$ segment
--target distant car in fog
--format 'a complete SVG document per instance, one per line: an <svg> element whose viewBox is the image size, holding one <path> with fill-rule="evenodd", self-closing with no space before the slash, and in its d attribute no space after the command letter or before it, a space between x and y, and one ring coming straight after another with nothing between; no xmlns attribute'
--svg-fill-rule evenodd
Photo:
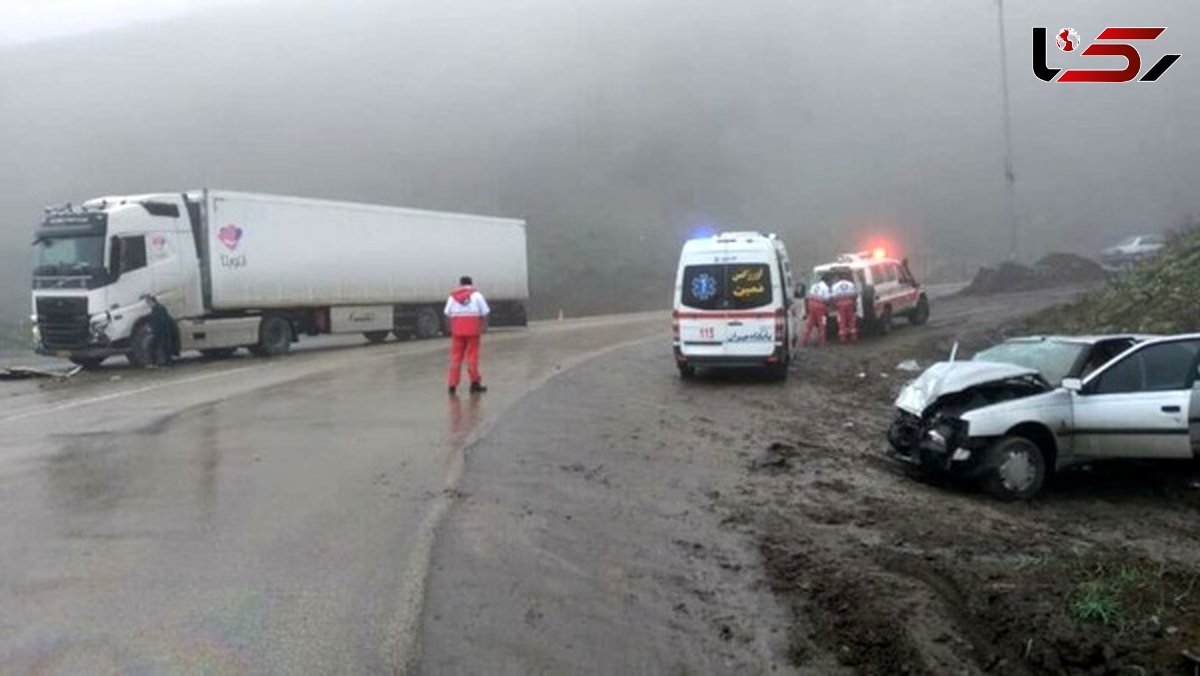
<svg viewBox="0 0 1200 676"><path fill-rule="evenodd" d="M1138 235L1128 237L1117 244L1102 251L1101 260L1104 265L1111 268L1124 268L1153 257L1159 253L1165 245L1166 241L1164 235Z"/></svg>

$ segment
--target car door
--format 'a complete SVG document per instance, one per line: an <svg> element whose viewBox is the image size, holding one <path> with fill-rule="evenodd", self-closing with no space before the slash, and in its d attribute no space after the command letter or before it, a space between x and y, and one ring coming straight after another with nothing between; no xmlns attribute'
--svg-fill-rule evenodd
<svg viewBox="0 0 1200 676"><path fill-rule="evenodd" d="M1074 450L1078 454L1097 457L1156 458L1193 458L1193 446L1190 434L1190 417L1198 413L1192 409L1200 343L1200 339L1185 339L1147 344L1108 364L1088 380L1080 391L1072 394Z"/></svg>

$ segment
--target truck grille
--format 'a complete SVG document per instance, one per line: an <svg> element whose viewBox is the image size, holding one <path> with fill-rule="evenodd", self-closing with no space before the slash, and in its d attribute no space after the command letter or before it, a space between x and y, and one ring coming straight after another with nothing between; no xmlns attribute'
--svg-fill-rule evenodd
<svg viewBox="0 0 1200 676"><path fill-rule="evenodd" d="M38 322L43 344L48 349L74 349L87 347L89 335L89 317L86 297L43 297L36 300Z"/></svg>

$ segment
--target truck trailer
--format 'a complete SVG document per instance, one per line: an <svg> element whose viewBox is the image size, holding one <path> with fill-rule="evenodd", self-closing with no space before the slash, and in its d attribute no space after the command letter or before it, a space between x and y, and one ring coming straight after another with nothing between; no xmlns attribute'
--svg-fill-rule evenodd
<svg viewBox="0 0 1200 676"><path fill-rule="evenodd" d="M165 307L178 324L181 351L197 351L209 357L224 357L243 347L258 355L282 355L302 335L361 334L370 342L384 341L390 333L401 339L436 337L446 331L442 310L448 293L460 275L471 275L492 304L492 326L525 326L528 284L525 222L520 220L217 190L198 190L189 192L106 197L48 209L36 232L32 298L35 350L94 369L111 356L124 355L136 366L151 360L150 296Z"/></svg>

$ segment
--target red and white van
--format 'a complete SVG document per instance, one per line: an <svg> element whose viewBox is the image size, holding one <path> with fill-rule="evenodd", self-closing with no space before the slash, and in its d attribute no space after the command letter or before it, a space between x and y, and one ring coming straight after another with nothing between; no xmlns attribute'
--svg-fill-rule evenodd
<svg viewBox="0 0 1200 676"><path fill-rule="evenodd" d="M801 306L785 246L775 236L752 232L732 232L686 242L682 251L675 282L673 324L674 356L681 375L685 379L695 376L697 368L762 367L778 380L786 379L789 367L798 346L798 319Z"/></svg>
<svg viewBox="0 0 1200 676"><path fill-rule="evenodd" d="M887 257L880 252L843 254L834 262L814 267L811 283L816 283L825 274L849 271L859 291L857 314L863 327L879 334L888 334L895 317L904 316L913 324L923 324L928 320L930 309L926 292L909 271L906 260L902 261ZM830 310L831 323L836 321L836 313Z"/></svg>

